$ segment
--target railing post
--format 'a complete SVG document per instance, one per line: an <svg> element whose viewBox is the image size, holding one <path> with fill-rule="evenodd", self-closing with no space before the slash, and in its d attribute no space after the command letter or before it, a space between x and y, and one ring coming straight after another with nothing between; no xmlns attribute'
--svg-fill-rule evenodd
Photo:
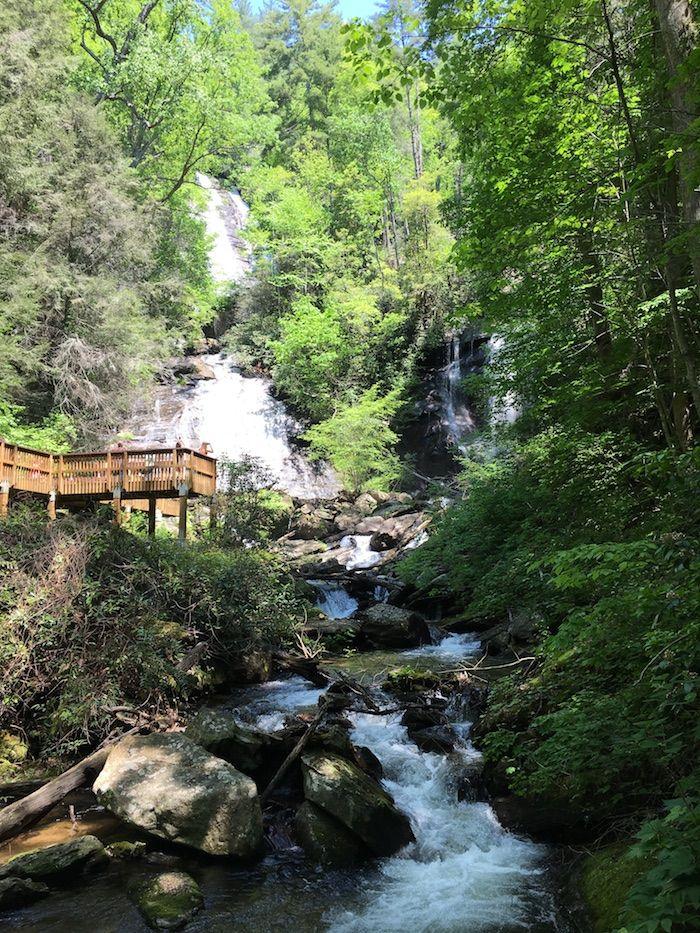
<svg viewBox="0 0 700 933"><path fill-rule="evenodd" d="M113 489L113 500L112 505L115 513L114 522L118 527L122 521L122 488L118 486Z"/></svg>
<svg viewBox="0 0 700 933"><path fill-rule="evenodd" d="M148 501L148 535L152 537L155 536L156 526L156 498L152 495Z"/></svg>
<svg viewBox="0 0 700 933"><path fill-rule="evenodd" d="M186 541L187 531L187 516L188 498L189 488L185 483L179 485L179 520L178 535L181 542Z"/></svg>

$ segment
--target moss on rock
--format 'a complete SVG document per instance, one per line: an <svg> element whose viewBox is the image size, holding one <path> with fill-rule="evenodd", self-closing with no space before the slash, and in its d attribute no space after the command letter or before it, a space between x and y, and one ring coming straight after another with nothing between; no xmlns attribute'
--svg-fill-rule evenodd
<svg viewBox="0 0 700 933"><path fill-rule="evenodd" d="M647 860L628 857L629 846L625 843L618 843L595 852L586 857L582 870L582 888L585 900L592 916L594 933L611 933L621 927L620 915L631 888L649 867Z"/></svg>
<svg viewBox="0 0 700 933"><path fill-rule="evenodd" d="M203 895L196 881L190 876L182 872L170 871L161 873L148 881L134 892L134 899L147 924L154 929L163 930L179 930L203 907Z"/></svg>

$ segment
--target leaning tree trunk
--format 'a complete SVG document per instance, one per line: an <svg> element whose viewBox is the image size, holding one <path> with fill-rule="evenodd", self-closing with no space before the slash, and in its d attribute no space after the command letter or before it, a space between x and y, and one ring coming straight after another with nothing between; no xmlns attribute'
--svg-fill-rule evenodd
<svg viewBox="0 0 700 933"><path fill-rule="evenodd" d="M700 289L700 157L698 135L692 124L700 117L696 101L697 92L692 79L692 69L686 70L690 54L697 48L700 32L689 0L654 0L669 74L669 89L673 129L682 139L682 152L679 159L679 170L684 223L688 234L688 251L692 262L696 285Z"/></svg>

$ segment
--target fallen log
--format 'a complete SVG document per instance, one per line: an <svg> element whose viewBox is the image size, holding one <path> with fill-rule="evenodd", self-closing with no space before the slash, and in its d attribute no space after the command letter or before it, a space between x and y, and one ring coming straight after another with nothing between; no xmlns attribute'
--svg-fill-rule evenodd
<svg viewBox="0 0 700 933"><path fill-rule="evenodd" d="M298 675L319 687L325 687L330 683L331 677L319 668L318 660L301 657L281 652L274 654L274 660L278 668Z"/></svg>
<svg viewBox="0 0 700 933"><path fill-rule="evenodd" d="M0 810L0 843L15 836L36 822L71 792L94 780L101 770L113 745L126 735L139 731L142 727L137 727L128 731L101 747L60 775L21 799L12 803Z"/></svg>

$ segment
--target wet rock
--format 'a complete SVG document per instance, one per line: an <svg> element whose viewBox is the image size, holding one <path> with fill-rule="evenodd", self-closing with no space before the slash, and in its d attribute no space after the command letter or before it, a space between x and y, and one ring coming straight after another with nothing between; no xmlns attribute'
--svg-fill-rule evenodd
<svg viewBox="0 0 700 933"><path fill-rule="evenodd" d="M377 508L379 503L377 501L373 496L368 493L363 493L354 500L354 508L362 514L365 515L371 515Z"/></svg>
<svg viewBox="0 0 700 933"><path fill-rule="evenodd" d="M115 842L107 846L106 849L110 857L119 860L131 860L143 857L147 851L147 846L145 842L141 841L132 841L125 840Z"/></svg>
<svg viewBox="0 0 700 933"><path fill-rule="evenodd" d="M388 856L415 840L407 817L399 811L390 795L356 766L336 755L307 753L302 759L304 790L305 797L341 822L364 842L376 856Z"/></svg>
<svg viewBox="0 0 700 933"><path fill-rule="evenodd" d="M456 735L453 729L448 725L437 725L425 729L415 730L409 732L410 737L419 749L425 752L431 752L441 754L448 754L454 751L456 740Z"/></svg>
<svg viewBox="0 0 700 933"><path fill-rule="evenodd" d="M358 510L353 508L348 508L340 512L334 519L334 528L341 534L353 533L356 527L363 517L362 513Z"/></svg>
<svg viewBox="0 0 700 933"><path fill-rule="evenodd" d="M353 642L359 633L360 627L359 621L353 618L337 619L331 619L321 613L315 618L309 618L304 627L304 632L312 636L320 637L324 639L343 638L349 643Z"/></svg>
<svg viewBox="0 0 700 933"><path fill-rule="evenodd" d="M118 817L157 836L216 855L234 855L245 858L255 855L262 846L262 816L256 788L252 780L221 759L211 755L184 735L172 734L128 737L115 746L93 788L100 802Z"/></svg>
<svg viewBox="0 0 700 933"><path fill-rule="evenodd" d="M196 381L214 379L215 373L214 368L197 356L193 356L184 358L176 363L173 369L175 376L184 377L189 381Z"/></svg>
<svg viewBox="0 0 700 933"><path fill-rule="evenodd" d="M200 888L192 877L180 871L169 871L158 875L145 883L134 892L134 899L147 924L155 930L179 930L202 908L204 901Z"/></svg>
<svg viewBox="0 0 700 933"><path fill-rule="evenodd" d="M284 745L279 737L244 725L236 721L231 711L207 708L202 708L186 728L185 735L205 750L231 764L237 769L250 776L256 774L263 766L271 762L280 762L284 754Z"/></svg>
<svg viewBox="0 0 700 933"><path fill-rule="evenodd" d="M408 708L404 713L400 723L406 727L410 737L412 732L437 726L441 726L447 724L447 719L441 708L433 706L423 705L419 705Z"/></svg>
<svg viewBox="0 0 700 933"><path fill-rule="evenodd" d="M33 881L39 880L48 882L52 884L73 881L82 875L105 867L110 861L104 846L95 836L86 835L67 842L54 845L41 849L17 855L0 868L0 880L12 877L16 877Z"/></svg>
<svg viewBox="0 0 700 933"><path fill-rule="evenodd" d="M491 800L491 805L503 827L512 831L528 835L538 841L555 844L567 844L587 842L595 838L601 823L591 814L574 807L570 803L544 800L523 798L511 795L495 797Z"/></svg>
<svg viewBox="0 0 700 933"><path fill-rule="evenodd" d="M496 624L479 635L482 645L489 655L503 655L514 649L530 644L537 639L538 628L542 625L542 618L536 614L520 613L514 613L507 621Z"/></svg>
<svg viewBox="0 0 700 933"><path fill-rule="evenodd" d="M307 800L302 804L297 813L295 822L298 839L307 855L313 860L329 867L342 868L352 867L369 857L371 853L359 838L338 820L322 809Z"/></svg>
<svg viewBox="0 0 700 933"><path fill-rule="evenodd" d="M355 750L350 738L351 722L340 717L336 717L321 728L316 730L309 742L309 747L333 754L339 755L352 761L355 756Z"/></svg>
<svg viewBox="0 0 700 933"><path fill-rule="evenodd" d="M360 635L372 646L380 648L408 648L431 642L431 637L427 623L421 616L410 610L383 603L377 603L361 614Z"/></svg>
<svg viewBox="0 0 700 933"><path fill-rule="evenodd" d="M362 534L371 534L370 547L374 550L384 551L408 544L420 528L426 524L428 518L425 513L410 512L397 517L384 517L376 515L363 519L357 526L357 533Z"/></svg>
<svg viewBox="0 0 700 933"><path fill-rule="evenodd" d="M366 746L355 746L354 751L355 763L367 774L375 781L380 781L384 774L383 767L379 758Z"/></svg>
<svg viewBox="0 0 700 933"><path fill-rule="evenodd" d="M325 538L333 532L334 528L333 521L334 515L330 510L321 508L311 512L300 514L296 521L295 528L296 537L303 540L317 540Z"/></svg>
<svg viewBox="0 0 700 933"><path fill-rule="evenodd" d="M311 555L322 553L328 550L328 546L324 542L316 540L301 540L291 539L284 542L284 549L291 560L305 557Z"/></svg>
<svg viewBox="0 0 700 933"><path fill-rule="evenodd" d="M27 905L48 895L50 890L47 885L42 883L17 877L0 878L0 911L13 909Z"/></svg>

